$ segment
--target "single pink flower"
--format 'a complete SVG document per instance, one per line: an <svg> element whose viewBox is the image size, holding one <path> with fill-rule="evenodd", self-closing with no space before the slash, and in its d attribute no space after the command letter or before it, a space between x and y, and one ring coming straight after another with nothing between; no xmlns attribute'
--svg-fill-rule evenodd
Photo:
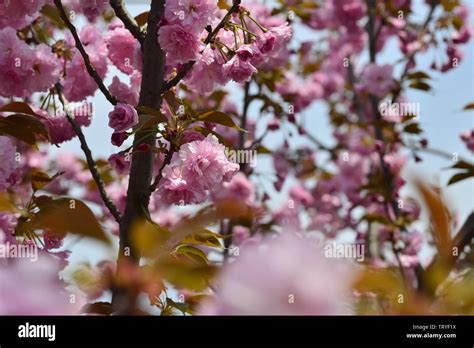
<svg viewBox="0 0 474 348"><path fill-rule="evenodd" d="M158 40L161 47L166 53L168 65L175 65L181 63L186 63L189 61L194 60L198 57L200 46L200 41L198 36L191 33L178 24L170 24L166 25L162 25L159 30Z"/></svg>
<svg viewBox="0 0 474 348"><path fill-rule="evenodd" d="M114 110L109 113L109 126L117 132L122 132L127 130L138 124L138 116L137 112L134 107L128 104L121 103L117 103L114 108Z"/></svg>
<svg viewBox="0 0 474 348"><path fill-rule="evenodd" d="M116 170L118 174L123 174L127 173L130 167L130 161L129 159L126 155L118 153L116 154L112 154L108 159L109 164Z"/></svg>
<svg viewBox="0 0 474 348"><path fill-rule="evenodd" d="M383 97L389 92L396 86L395 82L393 78L393 70L392 66L387 64L381 66L372 63L367 66L362 74L361 79L361 85L370 93L378 97Z"/></svg>

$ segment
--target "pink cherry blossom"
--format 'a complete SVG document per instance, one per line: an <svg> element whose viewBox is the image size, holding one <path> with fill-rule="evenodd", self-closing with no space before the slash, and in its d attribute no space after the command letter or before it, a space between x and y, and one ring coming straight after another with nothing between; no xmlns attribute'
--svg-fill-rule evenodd
<svg viewBox="0 0 474 348"><path fill-rule="evenodd" d="M243 173L239 172L234 176L230 182L224 182L218 187L214 190L213 194L213 198L216 200L226 199L243 202L250 205L255 202L255 189L254 185Z"/></svg>
<svg viewBox="0 0 474 348"><path fill-rule="evenodd" d="M236 82L240 83L247 82L251 79L252 75L258 71L251 63L246 60L242 60L238 55L236 55L224 65L224 68L229 78L230 78Z"/></svg>
<svg viewBox="0 0 474 348"><path fill-rule="evenodd" d="M228 160L225 154L225 149L223 145L219 143L216 137L212 135L208 135L206 139L185 144L181 148L178 155L184 164L184 171L186 178L193 178L193 180L199 181L204 189L210 189L223 180L230 180L233 174L239 169L239 165Z"/></svg>
<svg viewBox="0 0 474 348"><path fill-rule="evenodd" d="M289 196L298 203L299 203L306 207L311 205L314 201L314 199L310 192L307 189L300 185L298 185L292 187L289 192Z"/></svg>
<svg viewBox="0 0 474 348"><path fill-rule="evenodd" d="M238 246L242 244L246 240L250 237L250 232L248 228L243 226L234 226L232 232L233 237L232 242L234 245Z"/></svg>
<svg viewBox="0 0 474 348"><path fill-rule="evenodd" d="M161 47L166 53L168 61L178 63L187 63L188 61L195 60L198 56L200 48L200 42L198 36L188 31L179 24L169 24L167 25L162 25L159 30L158 40Z"/></svg>
<svg viewBox="0 0 474 348"><path fill-rule="evenodd" d="M116 146L120 147L128 137L129 136L125 133L127 132L114 132L112 135L111 139L111 143L115 146Z"/></svg>
<svg viewBox="0 0 474 348"><path fill-rule="evenodd" d="M40 254L37 262L32 262L28 259L21 259L15 260L6 266L0 266L0 282L2 285L0 288L0 315L57 315L78 314L81 301L78 300L71 304L69 294L65 289L65 285L59 279L58 272L61 270L60 263L50 256Z"/></svg>
<svg viewBox="0 0 474 348"><path fill-rule="evenodd" d="M127 157L126 155L119 153L117 154L112 154L108 159L109 164L120 174L124 174L127 173L130 167L130 161Z"/></svg>
<svg viewBox="0 0 474 348"><path fill-rule="evenodd" d="M14 214L6 212L0 212L0 244L7 242L13 242L14 238L14 232L17 225L17 218Z"/></svg>
<svg viewBox="0 0 474 348"><path fill-rule="evenodd" d="M0 171L0 192L5 190L11 186L14 182L15 174L18 164L16 159L17 157L17 150L11 138L4 136L0 136L0 164L1 162Z"/></svg>
<svg viewBox="0 0 474 348"><path fill-rule="evenodd" d="M35 112L41 117L43 122L47 128L50 139L53 144L59 144L68 141L72 139L77 135L71 125L67 118L65 113L63 112L56 115L51 115L40 109ZM91 117L88 115L80 115L73 118L77 125L87 127L91 124Z"/></svg>
<svg viewBox="0 0 474 348"><path fill-rule="evenodd" d="M56 58L49 47L44 44L37 45L34 49L18 38L15 30L8 28L0 30L0 51L2 54L0 57L0 74L3 82L0 88L0 95L9 96L25 97L30 95L35 92L45 91L58 81L60 67Z"/></svg>
<svg viewBox="0 0 474 348"><path fill-rule="evenodd" d="M198 33L204 29L211 21L217 9L216 2L209 0L171 0L166 2L165 15L166 20L170 22L179 24L191 32Z"/></svg>
<svg viewBox="0 0 474 348"><path fill-rule="evenodd" d="M194 66L191 72L185 80L187 85L198 93L206 94L214 90L219 85L224 85L229 81L229 77L225 73L222 64L215 55L216 53L208 47Z"/></svg>
<svg viewBox="0 0 474 348"><path fill-rule="evenodd" d="M87 97L94 95L98 88L97 84L89 74L86 68L82 57L75 47L73 50L74 54L72 60L66 62L66 75L64 83L64 94L69 101L81 101ZM108 53L104 39L99 30L91 25L87 25L82 28L79 35L85 49L89 56L91 63L101 78L104 78L108 69L107 57ZM72 48L74 45L74 41L70 36L67 41Z"/></svg>
<svg viewBox="0 0 474 348"><path fill-rule="evenodd" d="M109 126L117 132L122 132L127 130L138 124L138 114L135 108L128 104L121 103L117 103L117 105L113 108L115 109L108 114L109 120Z"/></svg>
<svg viewBox="0 0 474 348"><path fill-rule="evenodd" d="M187 180L183 175L183 170L178 166L168 166L163 169L163 178L157 193L167 204L180 204L180 205L201 203L206 197L206 192L201 187L191 180Z"/></svg>
<svg viewBox="0 0 474 348"><path fill-rule="evenodd" d="M89 21L94 21L97 17L101 15L108 5L109 1L107 0L80 0L80 4L82 8L83 13Z"/></svg>
<svg viewBox="0 0 474 348"><path fill-rule="evenodd" d="M112 63L125 73L130 74L134 72L134 70L141 70L142 59L141 48L139 43L132 35L129 30L119 26L116 27L108 33L105 39L108 49L109 54L108 56Z"/></svg>
<svg viewBox="0 0 474 348"><path fill-rule="evenodd" d="M19 29L29 24L34 18L34 14L39 11L42 7L47 1L45 0L18 0L14 1L2 1L0 4L0 28L9 27L16 29Z"/></svg>
<svg viewBox="0 0 474 348"><path fill-rule="evenodd" d="M0 95L7 97L11 97L15 96L20 97L26 97L29 93L29 89L24 83L24 81L28 81L34 75L33 66L33 60L31 48L24 42L18 38L14 29L8 27L0 30L0 77L2 81L0 85Z"/></svg>
<svg viewBox="0 0 474 348"><path fill-rule="evenodd" d="M65 151L58 154L56 158L56 166L59 171L64 172L62 177L70 180L74 180L77 174L83 170L83 166L75 154L71 152Z"/></svg>
<svg viewBox="0 0 474 348"><path fill-rule="evenodd" d="M462 133L461 133L460 137L467 147L471 152L474 152L474 130L469 130L471 131L466 131Z"/></svg>
<svg viewBox="0 0 474 348"><path fill-rule="evenodd" d="M257 37L257 46L262 54L267 54L271 56L276 56L281 49L289 42L292 36L292 28L287 25L283 25L274 27L262 35Z"/></svg>
<svg viewBox="0 0 474 348"><path fill-rule="evenodd" d="M362 87L366 89L370 93L376 96L381 97L385 96L389 92L395 87L395 82L392 77L393 71L393 67L387 64L381 66L374 64L369 64L365 69L361 77L361 83Z"/></svg>
<svg viewBox="0 0 474 348"><path fill-rule="evenodd" d="M139 99L139 93L141 81L141 73L135 70L130 77L130 86L120 81L120 79L116 76L113 77L112 82L109 86L109 91L121 101L125 103L129 104L133 106L137 106Z"/></svg>

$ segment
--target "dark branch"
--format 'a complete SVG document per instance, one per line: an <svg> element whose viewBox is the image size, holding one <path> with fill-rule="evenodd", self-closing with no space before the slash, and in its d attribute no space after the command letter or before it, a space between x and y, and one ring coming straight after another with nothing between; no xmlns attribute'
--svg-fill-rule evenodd
<svg viewBox="0 0 474 348"><path fill-rule="evenodd" d="M143 144L147 145L151 148L155 146L156 136L150 136L150 129L141 129L134 136L133 149L125 210L120 225L120 242L117 269L117 274L128 271L122 267L128 262L138 266L140 258L139 250L133 247L131 236L133 224L138 221L149 218L148 208L150 197L150 191L155 155L154 151L138 151L139 146ZM157 30L148 30L142 46L143 72L140 92L139 105L159 109L162 103L162 94L166 62L165 55L157 39ZM127 288L117 288L113 290L112 303L115 314L132 314L135 307L136 297L129 293ZM165 0L152 0L147 23L148 28L157 28L165 9Z"/></svg>
<svg viewBox="0 0 474 348"><path fill-rule="evenodd" d="M140 27L134 18L130 14L124 5L122 0L110 0L110 4L114 11L117 17L123 22L125 26L138 41L143 44L145 38L145 34L141 31Z"/></svg>
<svg viewBox="0 0 474 348"><path fill-rule="evenodd" d="M118 223L121 219L121 214L111 199L109 198L105 189L105 185L98 171L91 151L88 145L80 126L76 123L73 117L67 112L66 103L64 97L62 93L62 86L58 83L56 87L57 94L62 105L66 116L73 129L77 135L79 139L83 152L84 152L89 169L96 184L100 193L102 200L109 211Z"/></svg>

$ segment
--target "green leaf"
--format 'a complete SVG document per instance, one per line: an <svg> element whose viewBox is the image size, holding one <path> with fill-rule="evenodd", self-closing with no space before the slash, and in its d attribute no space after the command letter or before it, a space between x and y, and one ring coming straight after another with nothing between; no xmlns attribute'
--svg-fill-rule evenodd
<svg viewBox="0 0 474 348"><path fill-rule="evenodd" d="M212 247L217 248L223 248L219 240L221 238L223 238L223 236L219 234L206 229L201 229L180 241L180 244L186 244L203 245Z"/></svg>
<svg viewBox="0 0 474 348"><path fill-rule="evenodd" d="M138 131L144 129L151 128L158 125L162 123L167 123L168 119L162 113L155 109L145 106L141 106L136 109L140 112L140 121L138 125L133 130Z"/></svg>
<svg viewBox="0 0 474 348"><path fill-rule="evenodd" d="M56 7L48 4L45 4L42 8L40 12L44 15L50 19L52 24L60 29L65 29L66 27L60 16L59 11Z"/></svg>
<svg viewBox="0 0 474 348"><path fill-rule="evenodd" d="M136 222L132 228L131 238L132 244L139 253L141 255L148 257L158 256L159 252L165 248L165 242L169 239L171 234L169 230L157 224L153 223L148 220L144 220L142 221Z"/></svg>
<svg viewBox="0 0 474 348"><path fill-rule="evenodd" d="M189 312L189 306L185 303L176 302L171 299L167 297L166 300L167 307L168 306L174 308L178 310L184 314L188 312ZM168 315L168 313L165 314Z"/></svg>
<svg viewBox="0 0 474 348"><path fill-rule="evenodd" d="M48 174L38 170L34 170L31 177L31 184L34 192L42 188L47 185L47 184L53 180Z"/></svg>
<svg viewBox="0 0 474 348"><path fill-rule="evenodd" d="M79 200L70 198L65 198L53 199L47 196L40 196L35 198L34 203L39 208L39 212L35 213L32 220L42 229L50 230L55 233L61 235L65 235L69 233L75 234L96 239L103 242L110 243L110 241L101 227L95 216L88 206L83 202Z"/></svg>
<svg viewBox="0 0 474 348"><path fill-rule="evenodd" d="M270 150L266 147L262 145L259 145L256 149L257 153L260 154L270 154L273 152Z"/></svg>
<svg viewBox="0 0 474 348"><path fill-rule="evenodd" d="M176 260L173 262L166 262L157 264L158 270L162 272L164 278L177 287L198 291L202 291L208 288L210 281L216 272L216 267L209 265L194 265L177 261Z"/></svg>
<svg viewBox="0 0 474 348"><path fill-rule="evenodd" d="M150 107L144 106L140 106L136 108L141 112L141 113L153 116L153 117L161 122L166 122L169 120L158 110Z"/></svg>
<svg viewBox="0 0 474 348"><path fill-rule="evenodd" d="M223 144L225 146L230 149L234 149L234 145L232 143L222 136L214 131L211 130L205 127L198 126L194 126L193 129L198 132L202 134L207 137L207 135L212 134L218 138L219 142Z"/></svg>
<svg viewBox="0 0 474 348"><path fill-rule="evenodd" d="M450 12L460 4L459 1L460 0L441 0L441 4L445 11Z"/></svg>
<svg viewBox="0 0 474 348"><path fill-rule="evenodd" d="M11 200L8 194L6 193L0 192L0 212L10 211L14 211L15 208L11 201Z"/></svg>
<svg viewBox="0 0 474 348"><path fill-rule="evenodd" d="M225 10L229 10L231 7L227 2L226 0L218 0L217 5L220 8L218 9Z"/></svg>
<svg viewBox="0 0 474 348"><path fill-rule="evenodd" d="M454 175L448 182L448 186L466 179L474 176L474 172L462 172L464 173L459 173Z"/></svg>
<svg viewBox="0 0 474 348"><path fill-rule="evenodd" d="M474 109L474 103L468 103L470 104L465 105L463 109L464 110L470 110Z"/></svg>
<svg viewBox="0 0 474 348"><path fill-rule="evenodd" d="M52 178L48 174L38 170L33 170L31 178L31 183L32 187L35 192L41 189L57 177L63 174L63 172L56 173Z"/></svg>
<svg viewBox="0 0 474 348"><path fill-rule="evenodd" d="M26 114L16 114L6 117L0 117L0 134L4 134L12 136L18 139L23 141L28 144L35 145L37 141L37 135L47 139L49 138L47 130L41 121L37 118L33 116Z"/></svg>
<svg viewBox="0 0 474 348"><path fill-rule="evenodd" d="M147 24L149 14L149 10L138 15L134 18L138 25L141 26L145 26L143 25Z"/></svg>
<svg viewBox="0 0 474 348"><path fill-rule="evenodd" d="M0 112L9 112L16 113L25 114L33 116L37 116L37 115L31 108L27 103L21 102L13 102L3 106L0 108Z"/></svg>
<svg viewBox="0 0 474 348"><path fill-rule="evenodd" d="M422 133L422 129L420 128L418 123L413 123L406 125L404 128L404 132L412 134L418 134Z"/></svg>
<svg viewBox="0 0 474 348"><path fill-rule="evenodd" d="M178 99L177 99L175 94L171 91L166 91L163 95L163 97L166 101L172 110L175 111L178 109L181 104Z"/></svg>
<svg viewBox="0 0 474 348"><path fill-rule="evenodd" d="M186 261L190 260L189 261L196 264L201 264L205 265L209 262L208 261L206 254L201 250L195 247L191 246L184 245L180 245L174 250L173 255L179 259L179 260Z"/></svg>
<svg viewBox="0 0 474 348"><path fill-rule="evenodd" d="M459 161L454 165L449 168L453 168L460 169L473 170L474 172L474 166L471 164L467 162L463 161Z"/></svg>
<svg viewBox="0 0 474 348"><path fill-rule="evenodd" d="M415 89L424 90L422 91L427 91L431 90L431 86L428 84L422 81L418 81L420 80L413 82L408 86Z"/></svg>
<svg viewBox="0 0 474 348"><path fill-rule="evenodd" d="M209 111L198 115L198 120L203 122L207 122L219 124L227 127L236 129L243 132L247 131L241 128L242 127L237 126L231 117L231 116L219 111Z"/></svg>
<svg viewBox="0 0 474 348"><path fill-rule="evenodd" d="M90 303L86 304L80 309L80 313L88 314L111 315L113 312L113 308L111 303L109 302L93 302L95 303Z"/></svg>
<svg viewBox="0 0 474 348"><path fill-rule="evenodd" d="M408 74L407 75L407 79L412 80L430 79L432 78L426 73L422 71L417 71L419 72L415 72Z"/></svg>

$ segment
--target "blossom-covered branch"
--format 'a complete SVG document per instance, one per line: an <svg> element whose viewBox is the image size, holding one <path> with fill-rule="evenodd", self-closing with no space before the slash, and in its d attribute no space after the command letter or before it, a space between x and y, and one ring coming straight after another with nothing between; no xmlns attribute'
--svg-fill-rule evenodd
<svg viewBox="0 0 474 348"><path fill-rule="evenodd" d="M61 19L62 19L70 31L74 38L76 46L82 56L88 72L90 76L94 79L98 86L101 91L109 102L114 105L117 103L117 99L112 95L104 84L103 81L92 64L89 57L82 44L76 29L69 19L66 13L62 4L61 0L54 0L54 2L59 11Z"/></svg>
<svg viewBox="0 0 474 348"><path fill-rule="evenodd" d="M242 0L235 0L233 4L226 14L214 29L215 30L210 30L205 40L204 41L204 45L207 46L216 36L219 32L225 25L233 13L238 13L241 1ZM170 80L166 82L163 88L163 92L167 91L177 85L189 72L197 61L193 60L186 63L177 73L175 77Z"/></svg>

